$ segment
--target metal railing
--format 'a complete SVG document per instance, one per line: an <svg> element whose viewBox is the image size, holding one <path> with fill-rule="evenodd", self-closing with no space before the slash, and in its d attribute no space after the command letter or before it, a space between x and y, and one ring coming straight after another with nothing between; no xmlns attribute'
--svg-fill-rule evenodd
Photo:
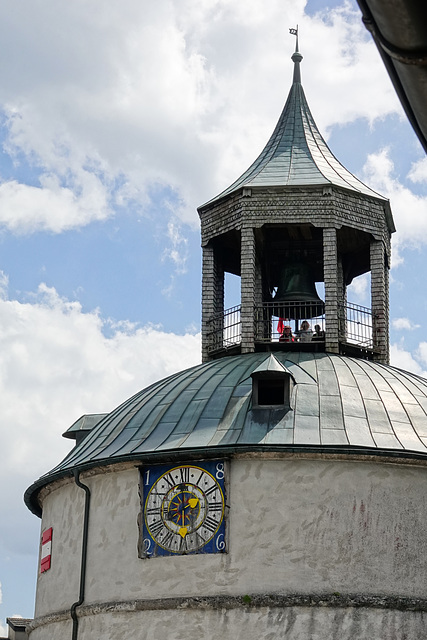
<svg viewBox="0 0 427 640"><path fill-rule="evenodd" d="M313 342L324 343L327 335L327 326L324 314L319 315L319 304L313 304L299 301L295 302L278 303L270 302L255 306L254 323L254 337L256 343L282 342L282 334L284 326L290 326L294 343ZM349 343L364 349L373 349L373 326L371 309L351 303L338 305L339 341ZM241 306L237 305L221 313L216 314L209 319L207 326L208 349L210 353L235 347L241 343ZM302 324L305 320L310 324L308 332L304 333ZM297 315L297 319L290 317Z"/></svg>
<svg viewBox="0 0 427 640"><path fill-rule="evenodd" d="M373 328L372 313L371 309L363 306L350 303L344 305L339 305L339 328L340 338L346 342L368 349L373 349Z"/></svg>
<svg viewBox="0 0 427 640"><path fill-rule="evenodd" d="M311 303L296 301L295 302L277 303L271 302L256 306L255 311L255 342L280 342L284 326L290 326L293 338L292 342L303 341L310 341L313 337L319 341L324 341L325 317L323 313L319 314L321 305L317 303ZM316 324L321 332L320 336L313 336ZM305 320L309 325L308 331L304 332L302 324Z"/></svg>
<svg viewBox="0 0 427 640"><path fill-rule="evenodd" d="M216 314L210 318L207 324L207 335L209 352L214 352L218 350L230 348L241 343L241 321L240 314L241 306L237 305L227 310L223 313Z"/></svg>

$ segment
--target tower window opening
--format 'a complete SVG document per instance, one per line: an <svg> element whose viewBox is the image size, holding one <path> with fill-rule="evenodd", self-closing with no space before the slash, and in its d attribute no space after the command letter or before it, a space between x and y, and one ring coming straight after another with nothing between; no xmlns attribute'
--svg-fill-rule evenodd
<svg viewBox="0 0 427 640"><path fill-rule="evenodd" d="M237 306L241 304L241 277L231 273L225 272L224 285L224 308L227 309Z"/></svg>

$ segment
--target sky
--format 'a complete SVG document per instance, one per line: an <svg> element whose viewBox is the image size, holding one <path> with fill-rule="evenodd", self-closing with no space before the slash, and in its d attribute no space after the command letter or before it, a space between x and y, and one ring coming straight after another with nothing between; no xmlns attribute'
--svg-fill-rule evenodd
<svg viewBox="0 0 427 640"><path fill-rule="evenodd" d="M427 377L427 301L424 282L427 251L427 159L402 110L377 51L353 1L327 0L98 0L3 0L0 15L0 449L4 457L0 470L0 635L6 635L5 618L12 615L33 616L40 522L23 504L23 492L34 480L57 464L73 444L60 436L82 414L107 412L149 383L200 362L200 310L201 256L197 207L221 192L253 162L271 135L291 86L294 39L288 30L299 24L302 82L314 118L333 153L352 173L390 200L396 226L391 275L391 364ZM368 280L362 276L351 286L348 301L369 306ZM236 279L226 278L226 306L236 303Z"/></svg>

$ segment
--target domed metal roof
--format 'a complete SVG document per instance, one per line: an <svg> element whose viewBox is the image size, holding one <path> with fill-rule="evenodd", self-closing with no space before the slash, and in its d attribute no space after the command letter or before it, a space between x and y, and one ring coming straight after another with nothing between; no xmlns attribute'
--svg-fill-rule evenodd
<svg viewBox="0 0 427 640"><path fill-rule="evenodd" d="M196 366L159 381L138 393L101 419L84 440L72 450L60 464L33 484L26 492L25 499L28 506L38 512L36 494L41 487L60 477L71 475L76 468L82 469L129 460L151 460L220 455L240 451L275 450L360 453L401 456L427 457L427 381L413 374L388 366L368 361L332 354L277 351L274 356L293 380L290 406L274 407L253 406L251 374L264 365L264 371L272 370L270 354L258 353L227 357Z"/></svg>

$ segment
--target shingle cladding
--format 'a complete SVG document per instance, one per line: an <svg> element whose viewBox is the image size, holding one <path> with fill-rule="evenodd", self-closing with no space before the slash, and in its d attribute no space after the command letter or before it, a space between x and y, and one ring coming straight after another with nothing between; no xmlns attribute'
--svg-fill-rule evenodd
<svg viewBox="0 0 427 640"><path fill-rule="evenodd" d="M138 393L102 419L81 444L73 449L67 457L40 481L46 485L53 477L78 467L95 466L129 458L149 457L162 452L180 452L185 458L186 450L199 450L201 455L212 449L227 447L279 447L284 449L301 446L359 448L427 455L427 380L395 368L364 360L324 353L278 352L275 357L290 373L294 381L290 408L252 408L252 374L270 355L263 353L227 357L196 366L160 381Z"/></svg>
<svg viewBox="0 0 427 640"><path fill-rule="evenodd" d="M201 221L202 246L206 246L211 239L235 229L239 230L245 225L255 228L259 228L266 224L303 224L308 222L314 226L322 228L329 227L339 228L345 225L371 233L375 239L383 240L385 246L389 249L390 235L395 229L388 201L381 201L335 187L326 195L321 188L279 187L253 191L250 196L234 194L227 199L212 204L199 212Z"/></svg>

